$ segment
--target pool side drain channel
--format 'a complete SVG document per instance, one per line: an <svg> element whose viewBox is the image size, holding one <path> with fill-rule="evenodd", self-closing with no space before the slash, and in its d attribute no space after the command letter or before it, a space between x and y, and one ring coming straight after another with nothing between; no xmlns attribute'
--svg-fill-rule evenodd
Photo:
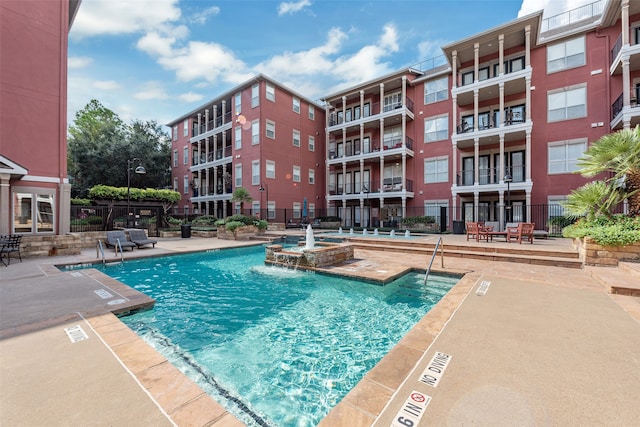
<svg viewBox="0 0 640 427"><path fill-rule="evenodd" d="M484 296L488 290L489 286L490 286L491 282L486 281L482 281L482 282L478 287L477 292L476 290L476 295L480 296Z"/></svg>
<svg viewBox="0 0 640 427"><path fill-rule="evenodd" d="M431 397L423 393L413 390L400 410L396 415L393 420L391 427L398 427L417 426L431 400Z"/></svg>
<svg viewBox="0 0 640 427"><path fill-rule="evenodd" d="M72 343L75 343L86 340L89 338L87 334L85 332L80 325L76 325L76 326L65 328L65 331L67 335Z"/></svg>

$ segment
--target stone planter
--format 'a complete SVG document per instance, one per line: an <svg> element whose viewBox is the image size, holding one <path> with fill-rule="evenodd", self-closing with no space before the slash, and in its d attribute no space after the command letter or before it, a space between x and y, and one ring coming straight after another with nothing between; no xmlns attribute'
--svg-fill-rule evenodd
<svg viewBox="0 0 640 427"><path fill-rule="evenodd" d="M217 230L217 238L225 240L250 240L254 236L261 234L263 234L263 231L259 230L258 227L251 225L241 226L232 231L228 231L225 226L219 226Z"/></svg>
<svg viewBox="0 0 640 427"><path fill-rule="evenodd" d="M319 228L326 229L338 229L340 226L340 222L338 221L326 221L328 222L321 221L319 227Z"/></svg>
<svg viewBox="0 0 640 427"><path fill-rule="evenodd" d="M596 244L589 236L581 239L574 239L574 247L577 247L580 257L584 265L595 266L617 266L620 261L640 261L640 242L625 246L604 246Z"/></svg>

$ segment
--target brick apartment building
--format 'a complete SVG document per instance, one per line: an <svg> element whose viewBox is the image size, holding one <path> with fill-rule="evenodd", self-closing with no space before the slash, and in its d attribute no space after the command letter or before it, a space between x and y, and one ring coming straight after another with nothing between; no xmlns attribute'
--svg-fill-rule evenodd
<svg viewBox="0 0 640 427"><path fill-rule="evenodd" d="M0 235L18 233L51 235L69 232L70 192L71 188L67 175L67 58L68 34L80 3L78 0L25 1L1 0L0 5Z"/></svg>
<svg viewBox="0 0 640 427"><path fill-rule="evenodd" d="M607 133L640 124L640 109L636 108L640 87L640 3L627 0L601 0L544 20L542 10L442 47L444 57L427 67L420 64L324 97L321 107L262 75L172 123L175 157L182 151L191 159L182 167L174 156L174 187L183 179L182 190L194 179L198 188L208 188L207 195L188 193L182 208L217 214L230 211L218 206L237 185L250 189L256 210L268 199L270 219L275 219L275 210L283 208L299 213L304 199L316 209L342 218L343 226L392 226L403 217L447 214L446 222L472 220L504 222L531 221L543 230L549 217L562 213L559 203L587 180L576 174L576 161L591 143ZM211 194L227 176L229 187ZM258 193L268 182L269 198ZM178 128L190 125L191 135ZM215 153L222 148L226 150L221 159ZM260 106L247 108L255 98ZM313 121L306 110L314 107ZM248 144L255 137L260 143Z"/></svg>

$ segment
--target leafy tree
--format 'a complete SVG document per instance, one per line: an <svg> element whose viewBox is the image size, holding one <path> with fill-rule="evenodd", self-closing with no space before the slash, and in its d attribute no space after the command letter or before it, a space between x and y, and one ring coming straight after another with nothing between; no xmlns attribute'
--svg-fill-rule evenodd
<svg viewBox="0 0 640 427"><path fill-rule="evenodd" d="M613 208L618 204L624 200L624 193L619 188L602 181L593 181L575 190L568 196L567 201L564 205L567 210L567 214L573 217L577 217L586 216L588 220L593 220L597 216L601 216L612 217Z"/></svg>
<svg viewBox="0 0 640 427"><path fill-rule="evenodd" d="M632 129L625 129L602 137L592 145L578 161L579 173L586 177L593 177L604 172L612 172L612 177L606 180L607 185L612 188L607 190L605 196L615 198L606 204L612 207L616 205L615 199L619 198L622 191L622 199L627 199L629 203L629 216L635 216L640 215L640 125Z"/></svg>
<svg viewBox="0 0 640 427"><path fill-rule="evenodd" d="M240 210L242 213L243 209L243 206L245 202L249 203L253 200L249 193L246 189L242 187L238 187L233 193L231 200L234 202L239 202L240 204Z"/></svg>
<svg viewBox="0 0 640 427"><path fill-rule="evenodd" d="M127 186L127 174L128 160L139 159L147 172L143 175L131 173L131 187L136 188L160 188L165 186L167 182L166 172L170 166L170 138L155 121L144 122L135 120L128 126L114 112L105 107L96 100L92 100L81 110L76 113L75 122L69 127L68 144L68 168L72 184L72 192L74 196L85 196L88 189L100 184L111 186ZM136 161L131 167L134 168L138 165Z"/></svg>

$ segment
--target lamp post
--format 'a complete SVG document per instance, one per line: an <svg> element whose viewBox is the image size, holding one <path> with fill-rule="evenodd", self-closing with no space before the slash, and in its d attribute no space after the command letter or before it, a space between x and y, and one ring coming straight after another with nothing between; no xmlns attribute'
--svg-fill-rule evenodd
<svg viewBox="0 0 640 427"><path fill-rule="evenodd" d="M134 172L137 174L145 174L146 172L145 168L140 164L142 159L136 158L131 160L127 160L127 227L130 227L131 219L132 214L130 208L130 191L131 187L130 183L130 179L132 168L133 163L138 162L138 166L135 168Z"/></svg>
<svg viewBox="0 0 640 427"><path fill-rule="evenodd" d="M510 199L510 184L513 180L512 175L508 174L504 176L504 182L507 183L507 202L505 208L505 229L506 227L506 223L509 222L508 213L510 213L511 208Z"/></svg>
<svg viewBox="0 0 640 427"><path fill-rule="evenodd" d="M264 186L261 185L258 190L261 192L265 192L266 198L266 215L265 217L267 221L269 219L268 202L268 185L264 184L266 185Z"/></svg>

